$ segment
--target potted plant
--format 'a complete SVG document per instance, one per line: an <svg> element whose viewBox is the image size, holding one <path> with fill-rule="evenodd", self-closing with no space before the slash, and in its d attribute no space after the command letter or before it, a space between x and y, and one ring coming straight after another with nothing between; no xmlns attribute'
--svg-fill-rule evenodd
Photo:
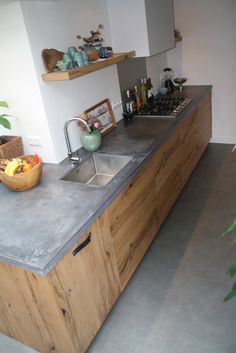
<svg viewBox="0 0 236 353"><path fill-rule="evenodd" d="M222 237L236 230L236 216L226 229L221 236ZM225 297L223 301L227 301L235 297L236 297L236 282L234 282L232 288ZM236 261L234 262L233 262L227 270L227 272L230 277L234 277L236 273ZM234 234L233 242L231 243L235 244L236 242L236 237ZM235 150L235 147L234 148Z"/></svg>
<svg viewBox="0 0 236 353"><path fill-rule="evenodd" d="M0 136L0 159L10 159L24 154L22 140L20 136L11 136L4 135ZM0 125L7 129L11 129L11 125L7 117L11 115L5 113L0 115ZM0 101L0 107L7 108L8 108L8 104L4 101Z"/></svg>
<svg viewBox="0 0 236 353"><path fill-rule="evenodd" d="M89 61L95 61L98 59L99 55L99 50L102 45L103 41L103 39L101 36L101 30L105 27L101 24L100 23L95 31L93 30L90 31L90 36L86 37L83 37L79 35L77 37L79 40L82 39L84 43L84 45L79 46L79 49L84 50L87 52L88 57Z"/></svg>
<svg viewBox="0 0 236 353"><path fill-rule="evenodd" d="M95 118L90 120L89 122L84 119L83 115L78 117L85 121L85 123L81 123L82 121L78 123L81 129L80 140L82 147L86 150L90 152L94 152L98 150L100 147L102 143L102 136L100 131L101 127L101 126L100 122L96 119Z"/></svg>

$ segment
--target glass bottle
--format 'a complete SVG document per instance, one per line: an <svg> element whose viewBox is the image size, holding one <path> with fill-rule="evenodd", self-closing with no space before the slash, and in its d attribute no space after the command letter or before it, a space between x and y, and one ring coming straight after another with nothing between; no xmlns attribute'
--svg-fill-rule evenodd
<svg viewBox="0 0 236 353"><path fill-rule="evenodd" d="M141 81L140 90L141 106L146 106L147 104L146 92L144 80L142 77Z"/></svg>
<svg viewBox="0 0 236 353"><path fill-rule="evenodd" d="M137 85L134 86L134 87L136 99L136 109L139 113L141 105L140 96L139 94Z"/></svg>

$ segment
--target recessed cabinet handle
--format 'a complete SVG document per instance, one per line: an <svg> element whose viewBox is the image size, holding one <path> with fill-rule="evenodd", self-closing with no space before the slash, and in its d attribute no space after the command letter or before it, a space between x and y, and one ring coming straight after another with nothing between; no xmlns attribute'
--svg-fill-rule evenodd
<svg viewBox="0 0 236 353"><path fill-rule="evenodd" d="M89 233L87 238L74 250L72 254L74 255L72 256L76 256L78 252L79 252L90 243L91 239L91 235L92 237L91 233Z"/></svg>

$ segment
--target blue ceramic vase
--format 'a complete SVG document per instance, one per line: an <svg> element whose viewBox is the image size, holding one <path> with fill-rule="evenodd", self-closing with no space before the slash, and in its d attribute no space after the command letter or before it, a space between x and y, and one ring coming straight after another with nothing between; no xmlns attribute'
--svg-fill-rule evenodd
<svg viewBox="0 0 236 353"><path fill-rule="evenodd" d="M100 132L98 131L94 131L90 133L86 131L81 133L80 138L81 144L86 151L93 152L97 151L100 147L102 143L102 137Z"/></svg>

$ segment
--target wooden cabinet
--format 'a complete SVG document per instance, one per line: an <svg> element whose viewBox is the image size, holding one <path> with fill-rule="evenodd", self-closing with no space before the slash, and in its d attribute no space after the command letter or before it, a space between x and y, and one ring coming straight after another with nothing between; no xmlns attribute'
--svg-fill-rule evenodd
<svg viewBox="0 0 236 353"><path fill-rule="evenodd" d="M81 353L86 350L120 293L120 284L111 242L108 224L105 215L99 218L47 276L40 276L6 264L0 264L1 287L0 298L0 331L43 353L55 352L60 353ZM72 251L84 242L88 244L74 257ZM88 236L91 232L90 243Z"/></svg>
<svg viewBox="0 0 236 353"><path fill-rule="evenodd" d="M126 188L123 192L120 193L110 206L107 211L109 221L113 240L115 255L117 263L122 290L125 287L145 253L158 230L159 226L156 209L154 187L153 161L151 160L146 166Z"/></svg>
<svg viewBox="0 0 236 353"><path fill-rule="evenodd" d="M109 12L114 51L129 51L132 47L136 52L136 56L141 57L154 55L174 47L175 46L174 33L173 2L172 0L129 0L123 1L111 0L107 0Z"/></svg>
<svg viewBox="0 0 236 353"><path fill-rule="evenodd" d="M157 209L158 214L161 224L162 224L169 212L177 198L183 186L182 173L181 143L180 134L179 128L164 144L156 154L153 159L154 161L155 186L155 190Z"/></svg>
<svg viewBox="0 0 236 353"><path fill-rule="evenodd" d="M105 319L108 313L133 274L166 217L181 191L182 187L189 177L207 145L211 136L211 93L202 99L194 110L160 148L128 185L113 201L103 213L47 276L42 276L22 270L12 265L0 263L0 332L10 336L37 350L42 353L84 353ZM75 256L72 255L75 249L81 249Z"/></svg>
<svg viewBox="0 0 236 353"><path fill-rule="evenodd" d="M211 94L209 93L199 104L194 110L188 118L183 123L180 128L181 132L182 148L183 180L185 184L191 174L200 158L206 147L211 137L212 132L211 121Z"/></svg>

